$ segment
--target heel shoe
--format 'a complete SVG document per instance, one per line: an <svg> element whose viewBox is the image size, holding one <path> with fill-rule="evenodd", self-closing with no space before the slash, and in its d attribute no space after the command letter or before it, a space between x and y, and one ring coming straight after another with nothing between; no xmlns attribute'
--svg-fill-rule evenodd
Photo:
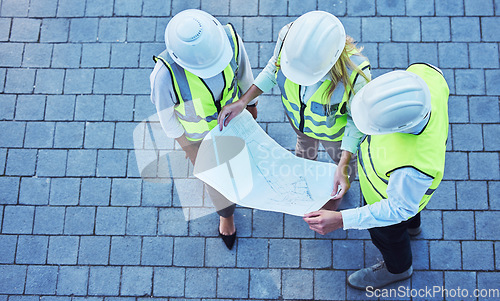
<svg viewBox="0 0 500 301"><path fill-rule="evenodd" d="M229 235L225 235L220 232L219 228L219 226L217 230L219 234L219 235L222 239L228 249L230 250L232 249L236 239L236 230L233 234Z"/></svg>

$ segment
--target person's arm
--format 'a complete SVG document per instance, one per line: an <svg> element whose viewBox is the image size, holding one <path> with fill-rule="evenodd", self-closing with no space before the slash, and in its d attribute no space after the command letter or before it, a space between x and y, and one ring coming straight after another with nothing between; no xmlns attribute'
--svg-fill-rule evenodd
<svg viewBox="0 0 500 301"><path fill-rule="evenodd" d="M433 179L411 167L407 167L398 169L391 174L387 190L388 198L370 205L366 205L359 208L349 209L338 212L323 210L309 213L304 216L304 220L308 223L311 229L321 234L325 234L341 227L345 229L366 229L376 227L382 227L392 225L408 219L418 213L419 205L422 198L433 182Z"/></svg>
<svg viewBox="0 0 500 301"><path fill-rule="evenodd" d="M257 97L273 88L276 84L275 74L277 67L276 65L284 38L289 29L290 23L281 29L279 34L277 43L274 50L273 55L268 62L266 66L260 73L247 91L241 96L239 100L229 105L224 106L218 116L218 122L220 130L225 126L244 109Z"/></svg>
<svg viewBox="0 0 500 301"><path fill-rule="evenodd" d="M161 61L158 61L155 66L153 71L150 76L151 92L151 100L156 108L160 123L166 135L171 138L178 138L184 134L184 129L177 118L174 111L174 107L176 100L175 92L173 90L171 76L167 69Z"/></svg>

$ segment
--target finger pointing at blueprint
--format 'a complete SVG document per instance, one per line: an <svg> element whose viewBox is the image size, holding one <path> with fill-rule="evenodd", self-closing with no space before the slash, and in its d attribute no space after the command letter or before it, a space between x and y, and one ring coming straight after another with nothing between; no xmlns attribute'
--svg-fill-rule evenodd
<svg viewBox="0 0 500 301"><path fill-rule="evenodd" d="M245 109L241 114L234 118L229 125L220 132L217 126L205 137L199 149L194 170L194 175L218 191L231 201L242 206L264 210L280 212L300 216L319 209L331 198L330 194L333 188L333 181L336 165L330 163L318 162L297 157L287 150L283 148L265 133L249 113Z"/></svg>

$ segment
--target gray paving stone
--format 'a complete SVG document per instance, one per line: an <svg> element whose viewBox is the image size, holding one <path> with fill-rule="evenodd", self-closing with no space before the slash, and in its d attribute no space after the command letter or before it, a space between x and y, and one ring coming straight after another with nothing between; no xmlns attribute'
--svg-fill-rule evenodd
<svg viewBox="0 0 500 301"><path fill-rule="evenodd" d="M115 3L114 13L118 16L136 16L141 15L142 7L142 3L140 2L132 2L125 0L117 0Z"/></svg>
<svg viewBox="0 0 500 301"><path fill-rule="evenodd" d="M269 123L267 132L269 136L270 136L283 147L287 149L295 149L296 141L296 135L293 129L289 124L281 123ZM280 168L271 163L269 172L276 172L276 168Z"/></svg>
<svg viewBox="0 0 500 301"><path fill-rule="evenodd" d="M278 16L283 14L284 9L286 9L287 5L287 1L285 0L279 0L275 1L271 1L264 3L266 4L262 3L258 8L259 12L259 15L263 15ZM202 2L202 6L203 8L203 4Z"/></svg>
<svg viewBox="0 0 500 301"><path fill-rule="evenodd" d="M184 268L168 267L154 267L154 274L153 293L156 297L160 296L169 297L181 297L184 295L185 277L186 272Z"/></svg>
<svg viewBox="0 0 500 301"><path fill-rule="evenodd" d="M2 148L1 150L0 148L0 175L3 175L5 173L5 169L7 157L7 149Z"/></svg>
<svg viewBox="0 0 500 301"><path fill-rule="evenodd" d="M249 284L249 269L219 269L217 277L217 297L222 298L248 298Z"/></svg>
<svg viewBox="0 0 500 301"><path fill-rule="evenodd" d="M392 38L393 41L406 42L418 42L421 40L420 33L420 21L418 18L398 17L394 17L391 24Z"/></svg>
<svg viewBox="0 0 500 301"><path fill-rule="evenodd" d="M347 2L347 15L352 16L374 16L375 14L375 3L362 1L363 0L353 0L355 1L351 1Z"/></svg>
<svg viewBox="0 0 500 301"><path fill-rule="evenodd" d="M281 297L281 274L280 270L276 269L250 269L250 289L249 294L250 298L275 299Z"/></svg>
<svg viewBox="0 0 500 301"><path fill-rule="evenodd" d="M4 16L19 17L25 17L28 15L29 5L29 1L27 0L16 1L14 0L4 0L2 4L1 16L6 17Z"/></svg>
<svg viewBox="0 0 500 301"><path fill-rule="evenodd" d="M462 209L481 210L488 209L488 199L486 182L482 181L471 181L467 182L457 182L457 205L458 209Z"/></svg>
<svg viewBox="0 0 500 301"><path fill-rule="evenodd" d="M374 17L372 18L363 18L361 22L362 34L362 38L363 42L389 42L391 38L391 22L390 18L384 17Z"/></svg>
<svg viewBox="0 0 500 301"><path fill-rule="evenodd" d="M465 123L469 121L469 108L467 98L464 96L450 96L448 103L449 103L449 122L452 123Z"/></svg>
<svg viewBox="0 0 500 301"><path fill-rule="evenodd" d="M165 43L164 42L160 43L141 43L139 61L139 67L153 68L155 63L152 58L152 55L157 55L161 53L165 48ZM158 26L157 33L157 40L164 41L164 34L166 23L165 26Z"/></svg>
<svg viewBox="0 0 500 301"><path fill-rule="evenodd" d="M346 277L345 272L341 271L321 270L314 270L314 300L344 300L346 292L346 285L344 285Z"/></svg>
<svg viewBox="0 0 500 301"><path fill-rule="evenodd" d="M430 241L430 265L431 269L436 270L457 270L461 269L461 247L460 242L456 241Z"/></svg>
<svg viewBox="0 0 500 301"><path fill-rule="evenodd" d="M316 0L298 1L300 0L290 0L288 4L288 15L294 15L299 16L304 14L310 11L312 11L316 10Z"/></svg>
<svg viewBox="0 0 500 301"><path fill-rule="evenodd" d="M1 243L2 247L0 250L0 263L5 264L13 264L15 259L16 248L17 242L17 236L15 235L0 235L0 245Z"/></svg>
<svg viewBox="0 0 500 301"><path fill-rule="evenodd" d="M184 237L176 237L174 241L174 249L173 264L176 266L195 267L202 266L204 261L204 246L205 242L204 238Z"/></svg>
<svg viewBox="0 0 500 301"><path fill-rule="evenodd" d="M420 20L422 21L421 25L422 29L422 41L433 42L441 42L450 41L450 26L448 18L440 17L424 17Z"/></svg>
<svg viewBox="0 0 500 301"><path fill-rule="evenodd" d="M273 40L272 33L267 29L271 27L271 19L262 17L244 17L244 25L247 30L245 30L242 37L244 41L265 41L269 42Z"/></svg>
<svg viewBox="0 0 500 301"><path fill-rule="evenodd" d="M104 42L123 42L126 40L127 18L118 18L100 18L99 23L99 28L98 37L99 41Z"/></svg>
<svg viewBox="0 0 500 301"><path fill-rule="evenodd" d="M500 122L500 116L499 105L496 97L470 97L469 100L470 112L470 116L471 122L476 123L496 123Z"/></svg>
<svg viewBox="0 0 500 301"><path fill-rule="evenodd" d="M304 222L304 220L300 217L284 214L284 238L314 238L314 232L308 228L308 224Z"/></svg>
<svg viewBox="0 0 500 301"><path fill-rule="evenodd" d="M489 41L494 42L499 40L500 36L497 30L495 29L499 27L500 22L500 18L496 17L484 17L482 18L481 19L481 26L482 30L481 33L482 37L482 41Z"/></svg>
<svg viewBox="0 0 500 301"><path fill-rule="evenodd" d="M109 205L110 199L111 179L105 178L83 178L81 183L80 198L80 205L105 205L103 206ZM97 213L99 216L99 207Z"/></svg>
<svg viewBox="0 0 500 301"><path fill-rule="evenodd" d="M405 15L405 2L388 0L385 0L377 2L376 7L377 15L392 16L400 16Z"/></svg>
<svg viewBox="0 0 500 301"><path fill-rule="evenodd" d="M127 235L156 235L156 226L158 221L156 208L129 208L127 216L127 229L126 231Z"/></svg>
<svg viewBox="0 0 500 301"><path fill-rule="evenodd" d="M430 16L434 15L435 10L434 7L434 1L432 0L407 0L406 3L406 15L411 16Z"/></svg>
<svg viewBox="0 0 500 301"><path fill-rule="evenodd" d="M6 18L2 18L1 20L0 18L0 27L1 31L0 36L0 41L8 41L9 39L10 32L11 26L11 19Z"/></svg>
<svg viewBox="0 0 500 301"><path fill-rule="evenodd" d="M0 58L0 62L1 66L6 67L20 67L22 59L22 55L24 47L24 43L0 43L0 52L2 53L2 57Z"/></svg>
<svg viewBox="0 0 500 301"><path fill-rule="evenodd" d="M5 147L21 147L23 144L25 128L25 122L0 122L0 146Z"/></svg>
<svg viewBox="0 0 500 301"><path fill-rule="evenodd" d="M121 206L121 205L132 206L140 206L141 186L141 180L135 179L114 179L112 182L112 187L111 204Z"/></svg>
<svg viewBox="0 0 500 301"><path fill-rule="evenodd" d="M383 68L392 68L394 67L403 69L408 66L408 51L407 44L403 43L380 43L379 46L380 55L379 56L379 66Z"/></svg>
<svg viewBox="0 0 500 301"><path fill-rule="evenodd" d="M67 42L69 34L69 19L63 19L65 18L57 19L43 19L41 27L40 40L42 42L54 43ZM51 4L46 3L46 7L49 8ZM31 8L30 11L31 14Z"/></svg>
<svg viewBox="0 0 500 301"><path fill-rule="evenodd" d="M81 1L75 0L68 0L58 4L57 17L81 17L84 15L85 7L85 3Z"/></svg>
<svg viewBox="0 0 500 301"><path fill-rule="evenodd" d="M88 294L91 295L117 296L119 293L120 281L120 277L121 271L120 267L99 266L95 266L90 268L89 283Z"/></svg>
<svg viewBox="0 0 500 301"><path fill-rule="evenodd" d="M95 208L91 207L68 207L66 211L64 234L81 234L83 235L88 234L93 234L94 230Z"/></svg>
<svg viewBox="0 0 500 301"><path fill-rule="evenodd" d="M96 228L95 232L99 235L124 235L126 226L126 208L116 207L98 207L97 210L96 224Z"/></svg>
<svg viewBox="0 0 500 301"><path fill-rule="evenodd" d="M69 42L96 42L97 38L98 22L98 18L72 18L71 21L69 35Z"/></svg>
<svg viewBox="0 0 500 301"><path fill-rule="evenodd" d="M442 181L439 185L438 189L434 193L431 200L426 207L428 209L439 209L443 210L450 209L456 209L457 197L456 189L454 181Z"/></svg>
<svg viewBox="0 0 500 301"><path fill-rule="evenodd" d="M41 24L41 20L37 19L25 18L13 18L10 36L10 41L17 42L37 42L39 39L40 28Z"/></svg>
<svg viewBox="0 0 500 301"><path fill-rule="evenodd" d="M5 82L5 87L4 91L7 93L31 93L33 90L35 78L35 70L27 69L8 69ZM30 97L24 95L18 97L18 105L19 103L19 99L29 99ZM24 110L21 102L21 104L18 108L22 113ZM16 110L16 120L18 117L18 110ZM24 119L20 113L19 120ZM36 120L40 120L43 118L43 110L42 111L42 117Z"/></svg>
<svg viewBox="0 0 500 301"><path fill-rule="evenodd" d="M269 241L266 239L257 239L255 238L251 239L243 238L238 240L237 261L237 267L250 267L254 268L261 267L267 267L268 265Z"/></svg>
<svg viewBox="0 0 500 301"><path fill-rule="evenodd" d="M26 276L27 267L20 265L0 265L0 293L5 294L22 294L24 289Z"/></svg>
<svg viewBox="0 0 500 301"><path fill-rule="evenodd" d="M490 209L495 210L499 210L500 208L500 182L496 181L490 181L488 184L488 188Z"/></svg>
<svg viewBox="0 0 500 301"><path fill-rule="evenodd" d="M54 148L83 148L84 128L84 123L80 122L58 122L55 127ZM68 160L68 168L69 166L69 158Z"/></svg>
<svg viewBox="0 0 500 301"><path fill-rule="evenodd" d="M480 151L483 149L483 145L482 128L480 124L452 124L452 135L453 149L456 151Z"/></svg>
<svg viewBox="0 0 500 301"><path fill-rule="evenodd" d="M283 297L287 299L313 299L313 270L283 270L282 273Z"/></svg>
<svg viewBox="0 0 500 301"><path fill-rule="evenodd" d="M151 104L150 97L144 96L136 96L135 98L134 115L134 121L142 121L147 118L148 118L152 115L156 114L156 111L153 105Z"/></svg>
<svg viewBox="0 0 500 301"><path fill-rule="evenodd" d="M486 78L486 85L487 95L500 95L500 88L499 90L498 85L499 83L497 78L496 78L499 74L498 69L493 69L495 70L485 70Z"/></svg>
<svg viewBox="0 0 500 301"><path fill-rule="evenodd" d="M64 94L88 94L92 92L92 87L94 72L92 69L67 69L66 73L64 85Z"/></svg>
<svg viewBox="0 0 500 301"><path fill-rule="evenodd" d="M113 245L111 245L111 256L110 253L110 237L106 236L81 236L80 242L78 260L79 265L93 264L96 265L108 265L108 258L110 264L115 264L113 261ZM117 238L117 241L121 237L113 237L113 243ZM125 252L130 252L130 250L122 250Z"/></svg>
<svg viewBox="0 0 500 301"><path fill-rule="evenodd" d="M450 0L452 1L443 2L439 2L441 1L436 2L436 15L441 16L460 16L464 15L464 6L463 1L457 0Z"/></svg>
<svg viewBox="0 0 500 301"><path fill-rule="evenodd" d="M104 120L109 121L130 121L133 119L134 99L132 96L107 96L105 100Z"/></svg>
<svg viewBox="0 0 500 301"><path fill-rule="evenodd" d="M300 256L301 260L300 264L301 268L330 268L332 265L332 244L330 240L302 240L300 247Z"/></svg>
<svg viewBox="0 0 500 301"><path fill-rule="evenodd" d="M46 264L46 259L48 244L48 236L41 236L21 235L18 240L18 244L16 252L16 264Z"/></svg>
<svg viewBox="0 0 500 301"><path fill-rule="evenodd" d="M469 66L468 55L468 48L466 43L441 43L438 45L439 53L439 66L442 68L466 68Z"/></svg>
<svg viewBox="0 0 500 301"><path fill-rule="evenodd" d="M449 290L458 290L458 288L467 289L471 293L476 287L476 272L452 271L445 271L445 288Z"/></svg>
<svg viewBox="0 0 500 301"><path fill-rule="evenodd" d="M78 95L76 99L75 116L75 120L79 120L98 121L103 120L104 96L100 95Z"/></svg>
<svg viewBox="0 0 500 301"><path fill-rule="evenodd" d="M424 287L427 283L428 287L433 286L442 286L444 285L443 272L437 271L417 271L413 273L412 279L412 283L411 287L414 288L419 288Z"/></svg>
<svg viewBox="0 0 500 301"><path fill-rule="evenodd" d="M441 239L443 236L443 220L442 216L441 211L435 211L425 210L427 211L422 211L421 215L422 223L422 238L427 239Z"/></svg>
<svg viewBox="0 0 500 301"><path fill-rule="evenodd" d="M486 241L463 241L462 244L462 251L463 269L468 270L495 270L493 243Z"/></svg>
<svg viewBox="0 0 500 301"><path fill-rule="evenodd" d="M111 44L111 54L110 67L138 67L139 63L140 48L143 43L128 43L126 44Z"/></svg>
<svg viewBox="0 0 500 301"><path fill-rule="evenodd" d="M219 216L216 214L214 214L215 208L190 208L189 213L189 236L202 236L204 237L217 235L217 232L215 228L219 223Z"/></svg>
<svg viewBox="0 0 500 301"><path fill-rule="evenodd" d="M139 18L129 18L127 26L127 42L151 42L155 41L155 31L144 30L144 28L154 28L156 23L156 19L152 18L146 18L143 17Z"/></svg>
<svg viewBox="0 0 500 301"><path fill-rule="evenodd" d="M467 154L462 152L446 152L445 167L443 179L448 180L464 180L469 179L468 172L468 163Z"/></svg>
<svg viewBox="0 0 500 301"><path fill-rule="evenodd" d="M93 92L99 94L120 94L122 91L122 83L123 71L118 69L96 69L95 74L94 83L94 87Z"/></svg>
<svg viewBox="0 0 500 301"><path fill-rule="evenodd" d="M470 63L470 68L498 68L499 66L498 57L499 59L498 45L493 43L469 43Z"/></svg>
<svg viewBox="0 0 500 301"><path fill-rule="evenodd" d="M80 184L80 179L76 178L55 178L51 180L49 201L50 205L77 205L78 203Z"/></svg>
<svg viewBox="0 0 500 301"><path fill-rule="evenodd" d="M64 70L52 69L43 69L41 70L37 70L36 76L35 89L35 93L50 94L61 94L63 89L64 74Z"/></svg>
<svg viewBox="0 0 500 301"><path fill-rule="evenodd" d="M471 18L455 17L451 19L451 25L452 41L459 42L477 42L481 41L481 33L480 26L478 18Z"/></svg>
<svg viewBox="0 0 500 301"><path fill-rule="evenodd" d="M37 169L36 176L64 176L66 167L67 151L65 150L43 149L38 151L38 157Z"/></svg>
<svg viewBox="0 0 500 301"><path fill-rule="evenodd" d="M3 222L2 233L15 234L31 234L32 232L34 217L34 206L5 206L3 216Z"/></svg>
<svg viewBox="0 0 500 301"><path fill-rule="evenodd" d="M499 165L499 160L498 153L469 153L470 179L481 180L496 180L500 179L500 170L496 168L492 168L490 167Z"/></svg>
<svg viewBox="0 0 500 301"><path fill-rule="evenodd" d="M140 264L141 242L141 237L126 236L124 237L114 237L112 238L110 258L110 264L115 265L136 265Z"/></svg>
<svg viewBox="0 0 500 301"><path fill-rule="evenodd" d="M73 120L75 103L75 96L71 95L47 95L46 105L45 120L68 121Z"/></svg>
<svg viewBox="0 0 500 301"><path fill-rule="evenodd" d="M214 298L216 295L216 286L217 270L213 268L194 268L190 269L186 269L185 297L197 298L202 297L207 298Z"/></svg>
<svg viewBox="0 0 500 301"><path fill-rule="evenodd" d="M150 86L149 81L150 69L126 69L125 71L123 83L123 94L133 94L131 95L140 94L146 95L150 94Z"/></svg>
<svg viewBox="0 0 500 301"><path fill-rule="evenodd" d="M206 238L205 253L205 267L235 267L236 263L236 251L237 247L233 247L233 250L228 250L225 245L221 239L217 237L218 238ZM238 234L239 237L239 231Z"/></svg>
<svg viewBox="0 0 500 301"><path fill-rule="evenodd" d="M26 281L25 294L39 294L50 295L55 294L56 288L58 270L57 266L29 266L28 268Z"/></svg>
<svg viewBox="0 0 500 301"><path fill-rule="evenodd" d="M16 103L16 96L14 95L8 95L2 94L4 95L0 95L0 119L3 120L12 120L14 116L14 112ZM4 74L5 76L5 71Z"/></svg>
<svg viewBox="0 0 500 301"><path fill-rule="evenodd" d="M93 176L95 175L97 152L96 150L68 150L68 158L67 169L66 176Z"/></svg>
<svg viewBox="0 0 500 301"><path fill-rule="evenodd" d="M144 237L143 239L141 257L141 264L151 266L167 266L172 265L173 243L173 238L169 237Z"/></svg>
<svg viewBox="0 0 500 301"><path fill-rule="evenodd" d="M64 207L60 207L38 206L35 211L35 216L33 234L62 234L64 225L64 217L65 211Z"/></svg>
<svg viewBox="0 0 500 301"><path fill-rule="evenodd" d="M173 198L173 205L176 206L190 207L191 206L202 206L203 183L200 181L193 179L174 179ZM186 162L179 162L183 168L187 168ZM175 166L176 170L179 167Z"/></svg>
<svg viewBox="0 0 500 301"><path fill-rule="evenodd" d="M107 16L112 16L113 14L113 7L114 1L112 0L108 0L104 1L100 0L87 0L86 3L85 15L88 16L98 17Z"/></svg>
<svg viewBox="0 0 500 301"><path fill-rule="evenodd" d="M485 211L483 212L479 211L475 213L475 218L476 240L498 240L498 236L499 236L498 232L491 230L497 228L499 223L497 219L499 214L499 211Z"/></svg>
<svg viewBox="0 0 500 301"><path fill-rule="evenodd" d="M51 236L49 240L49 245L47 261L48 265L49 264L75 265L77 263L77 259L80 239L76 236Z"/></svg>
<svg viewBox="0 0 500 301"><path fill-rule="evenodd" d="M87 122L85 132L85 140L84 144L85 148L96 148L100 149L105 148L111 148L113 143L114 129L114 123L106 122Z"/></svg>
<svg viewBox="0 0 500 301"><path fill-rule="evenodd" d="M82 44L55 44L53 47L52 58L51 63L51 67L56 68L78 68L80 65Z"/></svg>
<svg viewBox="0 0 500 301"><path fill-rule="evenodd" d="M37 151L36 149L10 149L7 156L5 175L21 175L30 176L34 175L36 161Z"/></svg>
<svg viewBox="0 0 500 301"><path fill-rule="evenodd" d="M257 210L253 210L253 225L252 229L253 237L283 237L283 214L281 213L267 211Z"/></svg>
<svg viewBox="0 0 500 301"><path fill-rule="evenodd" d="M200 7L200 0L171 0L172 4L172 8L171 15L173 16L183 10L192 8L197 9L201 8Z"/></svg>
<svg viewBox="0 0 500 301"><path fill-rule="evenodd" d="M129 151L128 152L128 156L127 173L127 177L132 178L137 178L141 177L141 174L138 169L137 160L135 155L135 151L131 150Z"/></svg>
<svg viewBox="0 0 500 301"><path fill-rule="evenodd" d="M98 43L94 44L83 44L82 51L81 67L92 67L96 68L99 67L109 67L110 63L111 49L111 45L108 43Z"/></svg>
<svg viewBox="0 0 500 301"><path fill-rule="evenodd" d="M99 150L97 160L97 176L102 177L118 177L125 176L126 172L127 154L127 150Z"/></svg>
<svg viewBox="0 0 500 301"><path fill-rule="evenodd" d="M157 3L155 2L145 2L143 3L142 14L144 16L168 16L170 15L171 7L171 0L166 0L168 1L162 1ZM209 11L204 8L202 9L207 11Z"/></svg>
<svg viewBox="0 0 500 301"><path fill-rule="evenodd" d="M269 267L280 268L288 268L299 267L300 263L300 240L284 239L271 239L269 242Z"/></svg>
<svg viewBox="0 0 500 301"><path fill-rule="evenodd" d="M230 14L233 16L256 16L258 13L258 8L259 6L257 2L251 2L249 3L241 0L238 0L234 1L230 1L229 6L230 10ZM285 6L282 6L281 9L286 9L286 3ZM267 6L267 4L263 4L262 6ZM202 1L202 7L204 2L205 1Z"/></svg>
<svg viewBox="0 0 500 301"><path fill-rule="evenodd" d="M356 269L363 268L363 240L333 240L333 250L332 263L334 269Z"/></svg>
<svg viewBox="0 0 500 301"><path fill-rule="evenodd" d="M411 243L413 266L414 270L422 270L429 269L430 256L429 247L429 242L426 240L413 240Z"/></svg>
<svg viewBox="0 0 500 301"><path fill-rule="evenodd" d="M159 235L180 236L184 236L188 234L188 223L185 219L185 216L182 208L162 208L159 212L159 216L158 233Z"/></svg>
<svg viewBox="0 0 500 301"><path fill-rule="evenodd" d="M154 183L146 181L143 181L142 194L142 206L155 206L166 207L171 206L172 196L172 182L168 180L164 182L160 183Z"/></svg>
<svg viewBox="0 0 500 301"><path fill-rule="evenodd" d="M29 14L28 12L29 17L56 17L57 3L49 0L32 0L30 1L29 10Z"/></svg>
<svg viewBox="0 0 500 301"><path fill-rule="evenodd" d="M474 213L470 211L444 211L443 214L443 222L444 238L448 240L474 239L474 224L465 222L463 221L472 221Z"/></svg>
<svg viewBox="0 0 500 301"><path fill-rule="evenodd" d="M82 296L87 294L89 267L85 266L60 266L57 287L57 295L73 295Z"/></svg>
<svg viewBox="0 0 500 301"><path fill-rule="evenodd" d="M70 301L71 299L71 297L67 296L68 297L62 296L43 296L39 299L45 301Z"/></svg>

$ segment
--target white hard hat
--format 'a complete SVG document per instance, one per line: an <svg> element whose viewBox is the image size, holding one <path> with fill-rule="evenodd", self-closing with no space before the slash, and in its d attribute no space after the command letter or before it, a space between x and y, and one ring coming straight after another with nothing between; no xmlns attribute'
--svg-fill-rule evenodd
<svg viewBox="0 0 500 301"><path fill-rule="evenodd" d="M168 52L172 59L179 65L190 72L202 78L209 78L214 76L223 71L230 62L233 52L229 40L223 27L219 21L209 14L203 11L195 9L189 9L181 12L174 16L168 24L165 31L165 41Z"/></svg>
<svg viewBox="0 0 500 301"><path fill-rule="evenodd" d="M381 76L371 81L358 92L353 98L351 106L351 112L353 120L357 128L362 132L369 135L386 134L398 132L402 132L419 124L429 113L431 109L431 97L429 89L425 81L420 77L412 72L402 71L392 71Z"/></svg>
<svg viewBox="0 0 500 301"><path fill-rule="evenodd" d="M344 27L338 18L331 14L323 11L312 11L303 15L294 21L287 34L284 42L281 57L281 66L283 74L291 81L298 84L308 86L317 82L323 78L333 66L340 56L345 46L346 38Z"/></svg>

